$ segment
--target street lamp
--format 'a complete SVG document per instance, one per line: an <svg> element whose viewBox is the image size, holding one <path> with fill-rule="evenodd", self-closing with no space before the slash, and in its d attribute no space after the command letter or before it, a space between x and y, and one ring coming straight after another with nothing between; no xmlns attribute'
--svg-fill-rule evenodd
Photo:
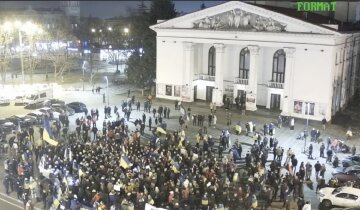
<svg viewBox="0 0 360 210"><path fill-rule="evenodd" d="M108 78L109 77L105 76L106 83L107 85L106 87L107 91L106 89L107 95L107 103L109 107L109 97L108 86Z"/></svg>
<svg viewBox="0 0 360 210"><path fill-rule="evenodd" d="M93 27L91 30L92 33L95 33L96 31Z"/></svg>
<svg viewBox="0 0 360 210"><path fill-rule="evenodd" d="M127 27L125 28L124 29L125 34L128 34L129 33L129 29Z"/></svg>
<svg viewBox="0 0 360 210"><path fill-rule="evenodd" d="M108 27L108 31L112 31L112 27Z"/></svg>
<svg viewBox="0 0 360 210"><path fill-rule="evenodd" d="M7 21L4 25L4 29L9 32L10 31L14 28L18 30L19 41L20 57L23 84L25 84L25 77L24 70L23 55L22 51L23 41L22 32L24 32L28 35L33 35L36 33L40 34L41 33L43 32L41 28L29 21L28 21L24 24L19 21L15 21L14 23L8 22Z"/></svg>

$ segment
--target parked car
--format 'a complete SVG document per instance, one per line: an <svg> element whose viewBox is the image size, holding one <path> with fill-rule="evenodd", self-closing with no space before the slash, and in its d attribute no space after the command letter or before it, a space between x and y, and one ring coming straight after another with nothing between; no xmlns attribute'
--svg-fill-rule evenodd
<svg viewBox="0 0 360 210"><path fill-rule="evenodd" d="M35 103L28 104L23 108L32 110L44 107L43 102L39 102Z"/></svg>
<svg viewBox="0 0 360 210"><path fill-rule="evenodd" d="M8 121L0 125L2 129L3 130L8 133L9 133L14 130L16 130L17 125L16 125L13 123Z"/></svg>
<svg viewBox="0 0 360 210"><path fill-rule="evenodd" d="M355 165L359 165L360 167L360 156L358 153L357 155L351 156L348 157L343 160L342 163L343 167L347 167Z"/></svg>
<svg viewBox="0 0 360 210"><path fill-rule="evenodd" d="M27 116L35 118L38 122L41 122L43 115L43 113L39 111L36 110L32 112L27 114Z"/></svg>
<svg viewBox="0 0 360 210"><path fill-rule="evenodd" d="M322 188L319 192L318 197L320 201L320 202L326 209L330 209L332 206L347 207L359 207L360 205L360 189L349 187L343 187L335 188L325 187L327 188Z"/></svg>
<svg viewBox="0 0 360 210"><path fill-rule="evenodd" d="M24 101L25 97L23 96L16 96L14 100L14 105L16 106L20 105L24 105Z"/></svg>
<svg viewBox="0 0 360 210"><path fill-rule="evenodd" d="M35 117L24 115L14 115L13 117L17 118L20 121L20 125L23 126L28 127L32 125L36 125L38 121L37 120Z"/></svg>
<svg viewBox="0 0 360 210"><path fill-rule="evenodd" d="M50 107L55 111L61 113L65 112L68 116L74 115L75 114L75 110L67 105L63 104L54 104Z"/></svg>
<svg viewBox="0 0 360 210"><path fill-rule="evenodd" d="M352 166L350 166L346 168L342 167L337 168L333 173L332 171L332 175L341 174L356 174L360 173L360 166L354 165Z"/></svg>
<svg viewBox="0 0 360 210"><path fill-rule="evenodd" d="M45 114L50 114L48 115L52 114L55 119L58 119L60 114L60 113L55 111L48 107L44 107L37 110Z"/></svg>
<svg viewBox="0 0 360 210"><path fill-rule="evenodd" d="M54 105L54 104L58 104L65 105L65 102L59 99L48 99L47 101L46 99L43 103L45 108L46 107L50 107Z"/></svg>
<svg viewBox="0 0 360 210"><path fill-rule="evenodd" d="M69 107L75 110L75 114L76 113L86 112L84 111L87 110L87 108L85 104L80 102L74 102L67 104Z"/></svg>
<svg viewBox="0 0 360 210"><path fill-rule="evenodd" d="M353 182L358 185L360 184L360 176L359 172L358 174L354 173L356 174L344 173L339 173L332 176L335 178L337 178L339 183L345 183L349 181Z"/></svg>
<svg viewBox="0 0 360 210"><path fill-rule="evenodd" d="M0 97L0 106L6 106L10 105L10 99L8 99L4 97Z"/></svg>

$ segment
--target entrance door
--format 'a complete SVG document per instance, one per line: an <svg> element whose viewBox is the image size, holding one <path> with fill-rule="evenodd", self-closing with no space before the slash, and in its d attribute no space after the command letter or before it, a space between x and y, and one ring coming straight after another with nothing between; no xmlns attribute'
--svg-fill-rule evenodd
<svg viewBox="0 0 360 210"><path fill-rule="evenodd" d="M195 84L194 89L193 97L194 95L194 102L197 98L197 87Z"/></svg>
<svg viewBox="0 0 360 210"><path fill-rule="evenodd" d="M208 86L206 86L206 100L207 102L211 102L212 100L213 91L214 87Z"/></svg>
<svg viewBox="0 0 360 210"><path fill-rule="evenodd" d="M281 95L279 94L271 94L270 109L276 110L280 110L280 105Z"/></svg>
<svg viewBox="0 0 360 210"><path fill-rule="evenodd" d="M237 90L237 97L241 98L242 95L245 94L245 90Z"/></svg>

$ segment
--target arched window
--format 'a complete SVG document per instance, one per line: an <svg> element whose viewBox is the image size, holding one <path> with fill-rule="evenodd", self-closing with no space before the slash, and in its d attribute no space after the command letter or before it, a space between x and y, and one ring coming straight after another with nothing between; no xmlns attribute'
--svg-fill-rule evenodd
<svg viewBox="0 0 360 210"><path fill-rule="evenodd" d="M208 75L213 76L215 76L216 70L216 52L215 47L212 46L209 50L208 57Z"/></svg>
<svg viewBox="0 0 360 210"><path fill-rule="evenodd" d="M248 49L249 48L245 48L240 51L239 65L239 78L242 79L248 79L249 77L250 58L250 53Z"/></svg>
<svg viewBox="0 0 360 210"><path fill-rule="evenodd" d="M284 50L280 49L281 50L278 50L274 53L273 62L272 80L273 82L284 83L285 75L286 56Z"/></svg>

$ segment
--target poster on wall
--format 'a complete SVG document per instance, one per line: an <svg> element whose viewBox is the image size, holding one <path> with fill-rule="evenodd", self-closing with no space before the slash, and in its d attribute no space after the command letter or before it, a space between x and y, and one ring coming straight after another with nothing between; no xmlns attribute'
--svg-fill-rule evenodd
<svg viewBox="0 0 360 210"><path fill-rule="evenodd" d="M180 97L180 86L175 85L174 88L174 96L176 97Z"/></svg>
<svg viewBox="0 0 360 210"><path fill-rule="evenodd" d="M157 94L160 95L165 95L165 86L162 84L157 84Z"/></svg>
<svg viewBox="0 0 360 210"><path fill-rule="evenodd" d="M190 101L191 99L191 91L190 86L184 85L182 86L181 95L181 100L184 101Z"/></svg>
<svg viewBox="0 0 360 210"><path fill-rule="evenodd" d="M317 114L325 116L326 112L326 104L319 104L318 107L319 107L318 111L319 113Z"/></svg>
<svg viewBox="0 0 360 210"><path fill-rule="evenodd" d="M294 101L294 113L301 114L302 112L302 106L303 102L299 101Z"/></svg>
<svg viewBox="0 0 360 210"><path fill-rule="evenodd" d="M172 96L172 86L170 85L166 85L166 90L165 94L168 96Z"/></svg>
<svg viewBox="0 0 360 210"><path fill-rule="evenodd" d="M315 103L306 103L305 110L305 115L314 115L315 111ZM310 111L308 113L308 109L309 107Z"/></svg>

